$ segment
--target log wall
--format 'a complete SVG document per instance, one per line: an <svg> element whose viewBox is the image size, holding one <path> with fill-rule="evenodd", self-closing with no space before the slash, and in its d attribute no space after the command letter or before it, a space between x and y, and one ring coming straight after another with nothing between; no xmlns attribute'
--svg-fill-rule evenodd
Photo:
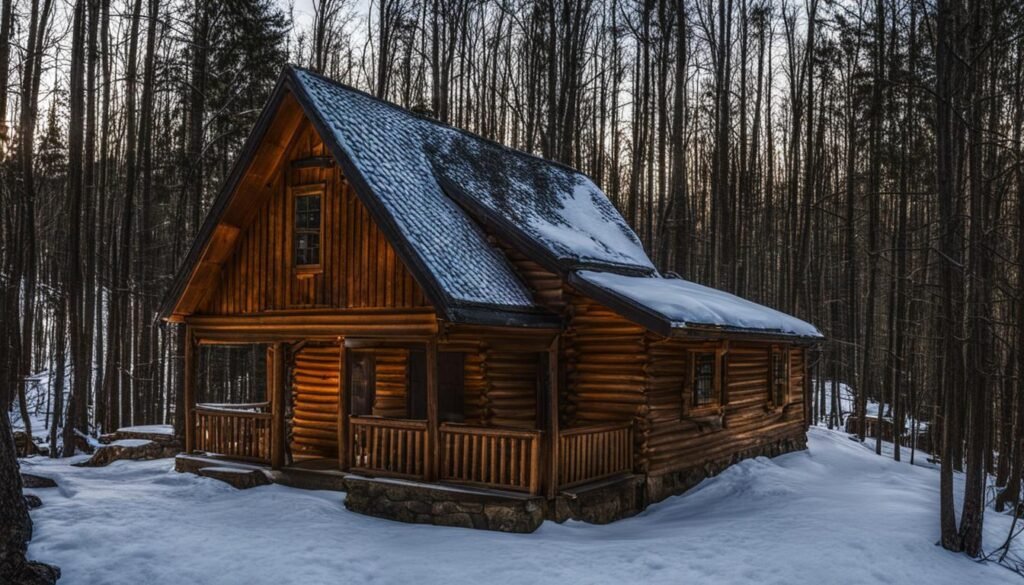
<svg viewBox="0 0 1024 585"><path fill-rule="evenodd" d="M499 426L526 429L536 429L538 408L544 408L537 403L539 366L539 355L535 353L513 352L488 349L484 353L482 366L484 382L483 390L484 412L483 423L488 426Z"/></svg>
<svg viewBox="0 0 1024 585"><path fill-rule="evenodd" d="M233 254L222 267L217 285L208 295L198 312L221 315L308 308L412 308L430 306L423 293L336 165L293 168L292 161L329 156L315 131L306 121L293 138L280 168L271 176L272 195L260 208L238 238ZM322 269L304 272L294 270L292 257L294 210L290 188L322 184L324 190L321 202L322 225L320 259Z"/></svg>
<svg viewBox="0 0 1024 585"><path fill-rule="evenodd" d="M334 458L338 456L337 434L340 366L339 345L307 345L295 354L291 374L292 415L290 434L290 445L293 458L316 457Z"/></svg>
<svg viewBox="0 0 1024 585"><path fill-rule="evenodd" d="M653 476L699 467L707 462L721 459L803 434L803 348L793 346L791 354L794 367L792 371L788 405L776 409L771 403L768 368L771 343L717 341L712 344L700 341L667 340L653 343L647 370L651 390L648 395L650 410L648 417L649 426L642 456L646 471ZM689 399L689 394L683 390L690 350L724 349L725 373L722 381L723 403L720 418L713 416L690 416L684 407L684 401Z"/></svg>
<svg viewBox="0 0 1024 585"><path fill-rule="evenodd" d="M373 410L373 415L378 416L396 418L406 418L408 411L408 375L407 371L408 357L408 350L402 349L378 349L373 351L375 362L375 388Z"/></svg>

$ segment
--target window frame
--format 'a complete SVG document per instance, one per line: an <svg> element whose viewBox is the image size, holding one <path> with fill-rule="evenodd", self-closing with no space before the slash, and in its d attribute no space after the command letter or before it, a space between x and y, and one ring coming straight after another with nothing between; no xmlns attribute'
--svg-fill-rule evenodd
<svg viewBox="0 0 1024 585"><path fill-rule="evenodd" d="M791 399L792 373L791 347L787 344L773 344L769 351L769 390L768 403L775 408L783 408L788 405ZM784 373L780 379L776 366L776 357L782 360ZM779 385L783 387L780 395Z"/></svg>
<svg viewBox="0 0 1024 585"><path fill-rule="evenodd" d="M324 216L326 189L324 183L307 184L290 188L290 196L289 200L291 217L290 226L290 256L294 274L300 277L323 273L323 246ZM314 231L309 228L298 229L297 206L300 198L315 196L319 199L318 219L320 220L315 232L317 237L317 262L309 264L298 264L298 238L300 233L308 234Z"/></svg>
<svg viewBox="0 0 1024 585"><path fill-rule="evenodd" d="M718 414L722 410L724 402L723 386L724 382L724 349L718 346L710 347L705 347L689 349L687 353L688 366L682 402L683 406L682 413L683 417L705 416ZM697 364L699 357L708 355L713 356L712 383L712 398L706 403L697 405L696 400L696 384Z"/></svg>

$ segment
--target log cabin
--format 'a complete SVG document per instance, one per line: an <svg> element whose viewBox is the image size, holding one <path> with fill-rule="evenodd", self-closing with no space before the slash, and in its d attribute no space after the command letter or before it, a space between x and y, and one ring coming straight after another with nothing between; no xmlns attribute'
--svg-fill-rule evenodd
<svg viewBox="0 0 1024 585"><path fill-rule="evenodd" d="M303 69L288 67L282 74L160 308L163 320L184 326L185 453L179 457L183 469L238 462L264 467L275 479L303 469L340 476L350 509L402 520L529 532L545 518L609 522L684 490L742 458L779 454L804 447L807 352L822 336L815 327L787 314L656 270L635 234L602 191L581 172L440 123ZM196 371L197 355L202 347L243 344L265 348L266 399L244 404L207 404Z"/></svg>

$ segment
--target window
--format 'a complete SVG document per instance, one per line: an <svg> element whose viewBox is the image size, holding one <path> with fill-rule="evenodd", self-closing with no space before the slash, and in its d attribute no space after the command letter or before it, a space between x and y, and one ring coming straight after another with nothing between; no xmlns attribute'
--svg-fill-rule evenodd
<svg viewBox="0 0 1024 585"><path fill-rule="evenodd" d="M320 262L321 205L321 193L319 191L312 193L307 192L298 194L294 197L294 265L298 268L319 266Z"/></svg>
<svg viewBox="0 0 1024 585"><path fill-rule="evenodd" d="M686 387L683 394L683 416L689 416L696 413L703 415L718 409L722 402L722 368L723 362L721 353L714 350L701 350L689 352L689 373L686 380Z"/></svg>
<svg viewBox="0 0 1024 585"><path fill-rule="evenodd" d="M789 351L787 347L772 347L771 356L771 400L773 404L778 407L784 406L788 401L788 395L790 371L789 364Z"/></svg>

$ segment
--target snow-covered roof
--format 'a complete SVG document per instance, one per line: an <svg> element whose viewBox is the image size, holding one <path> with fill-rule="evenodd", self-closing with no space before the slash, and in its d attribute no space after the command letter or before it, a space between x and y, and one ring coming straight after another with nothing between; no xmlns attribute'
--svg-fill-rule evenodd
<svg viewBox="0 0 1024 585"><path fill-rule="evenodd" d="M519 310L535 309L532 296L500 252L488 244L485 233L443 191L434 176L434 165L427 152L437 148L452 131L402 109L307 71L294 68L297 91L301 92L315 111L310 117L323 126L322 138L355 168L345 176L358 175L372 194L378 213L378 219L393 222L393 228L409 243L408 250L450 303Z"/></svg>
<svg viewBox="0 0 1024 585"><path fill-rule="evenodd" d="M512 325L559 326L560 318L540 305L502 251L487 240L490 232L603 303L666 336L676 329L700 327L804 337L821 337L813 326L779 312L713 289L674 279L661 278L636 235L601 190L589 178L574 169L505 146L414 113L314 73L298 68L287 68L261 120L266 119L287 92L291 91L370 213L436 308L450 321ZM234 194L230 182L220 195L168 299L180 297L189 274L217 222L217 214ZM251 154L263 136L259 124L245 150ZM165 318L174 305L169 300L162 311ZM244 169L248 154L236 166Z"/></svg>
<svg viewBox="0 0 1024 585"><path fill-rule="evenodd" d="M768 333L807 338L821 338L822 334L812 325L793 316L725 292L678 278L665 278L658 275L647 277L581 270L571 275L570 282L610 305L619 305L644 314L651 328L667 334L672 330L719 328L732 331Z"/></svg>

